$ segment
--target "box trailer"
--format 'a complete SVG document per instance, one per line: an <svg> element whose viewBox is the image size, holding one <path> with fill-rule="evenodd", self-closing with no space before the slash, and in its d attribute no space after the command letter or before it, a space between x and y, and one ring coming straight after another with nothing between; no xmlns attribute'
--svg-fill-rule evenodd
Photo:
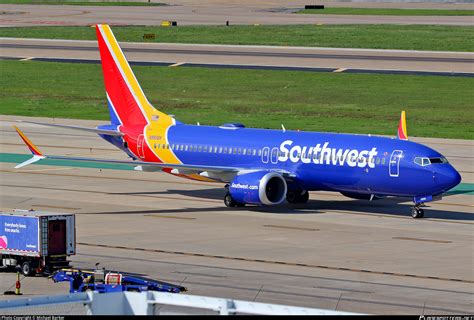
<svg viewBox="0 0 474 320"><path fill-rule="evenodd" d="M16 267L20 267L22 272L26 276L33 275L37 273L51 273L55 270L70 266L67 257L75 254L76 248L75 215L73 214L45 212L43 211L30 211L16 210L11 212L0 212L0 267L7 268Z"/></svg>

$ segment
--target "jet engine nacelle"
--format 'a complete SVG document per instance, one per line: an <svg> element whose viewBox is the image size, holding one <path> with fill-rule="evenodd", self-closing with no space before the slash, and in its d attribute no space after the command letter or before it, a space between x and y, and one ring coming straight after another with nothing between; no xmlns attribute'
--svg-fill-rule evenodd
<svg viewBox="0 0 474 320"><path fill-rule="evenodd" d="M235 201L245 204L253 204L276 205L284 201L287 191L287 185L285 180L279 173L266 171L256 171L258 172L253 172L242 174L235 176L229 186L229 190L230 194Z"/></svg>

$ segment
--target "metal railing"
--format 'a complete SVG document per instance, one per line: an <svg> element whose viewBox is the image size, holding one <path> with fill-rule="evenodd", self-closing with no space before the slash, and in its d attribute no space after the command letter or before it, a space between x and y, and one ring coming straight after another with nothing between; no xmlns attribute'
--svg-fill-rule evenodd
<svg viewBox="0 0 474 320"><path fill-rule="evenodd" d="M126 292L106 293L88 292L65 295L15 299L0 301L0 314L44 314L45 310L49 314L71 314L106 315L144 315L167 314L199 314L206 313L224 315L244 314L267 315L353 315L353 313L330 310L281 305L221 298L149 291L147 292ZM74 308L61 308L62 305L75 305Z"/></svg>

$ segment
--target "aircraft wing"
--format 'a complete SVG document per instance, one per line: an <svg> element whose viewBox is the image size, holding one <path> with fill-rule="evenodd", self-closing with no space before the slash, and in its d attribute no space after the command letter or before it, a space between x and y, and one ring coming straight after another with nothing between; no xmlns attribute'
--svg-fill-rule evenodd
<svg viewBox="0 0 474 320"><path fill-rule="evenodd" d="M237 172L242 169L231 167L210 166L200 165L169 164L152 162L136 161L119 160L103 159L96 158L78 157L72 157L54 156L42 155L42 159L37 160L47 159L64 160L79 161L100 163L115 164L122 164L134 166L150 167L159 168L168 168L185 169L201 171L217 171L215 172L232 171ZM16 168L22 164L15 167Z"/></svg>
<svg viewBox="0 0 474 320"><path fill-rule="evenodd" d="M108 130L78 126L73 125L53 124L37 122L30 121L18 120L18 122L30 123L33 124L47 126L54 127L65 128L83 131L93 132L93 133L109 135L114 136L121 136L125 135L122 132L118 131Z"/></svg>

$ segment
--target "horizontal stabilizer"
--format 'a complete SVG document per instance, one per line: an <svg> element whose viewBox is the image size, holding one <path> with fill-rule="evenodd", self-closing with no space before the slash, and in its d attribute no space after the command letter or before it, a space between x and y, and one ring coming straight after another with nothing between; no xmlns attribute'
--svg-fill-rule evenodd
<svg viewBox="0 0 474 320"><path fill-rule="evenodd" d="M86 131L99 134L114 136L121 136L125 135L121 132L112 130L107 130L95 128L91 128L79 126L71 125L54 124L44 123L29 121L18 120L18 122L30 123L33 124L46 126L64 128L76 130Z"/></svg>

